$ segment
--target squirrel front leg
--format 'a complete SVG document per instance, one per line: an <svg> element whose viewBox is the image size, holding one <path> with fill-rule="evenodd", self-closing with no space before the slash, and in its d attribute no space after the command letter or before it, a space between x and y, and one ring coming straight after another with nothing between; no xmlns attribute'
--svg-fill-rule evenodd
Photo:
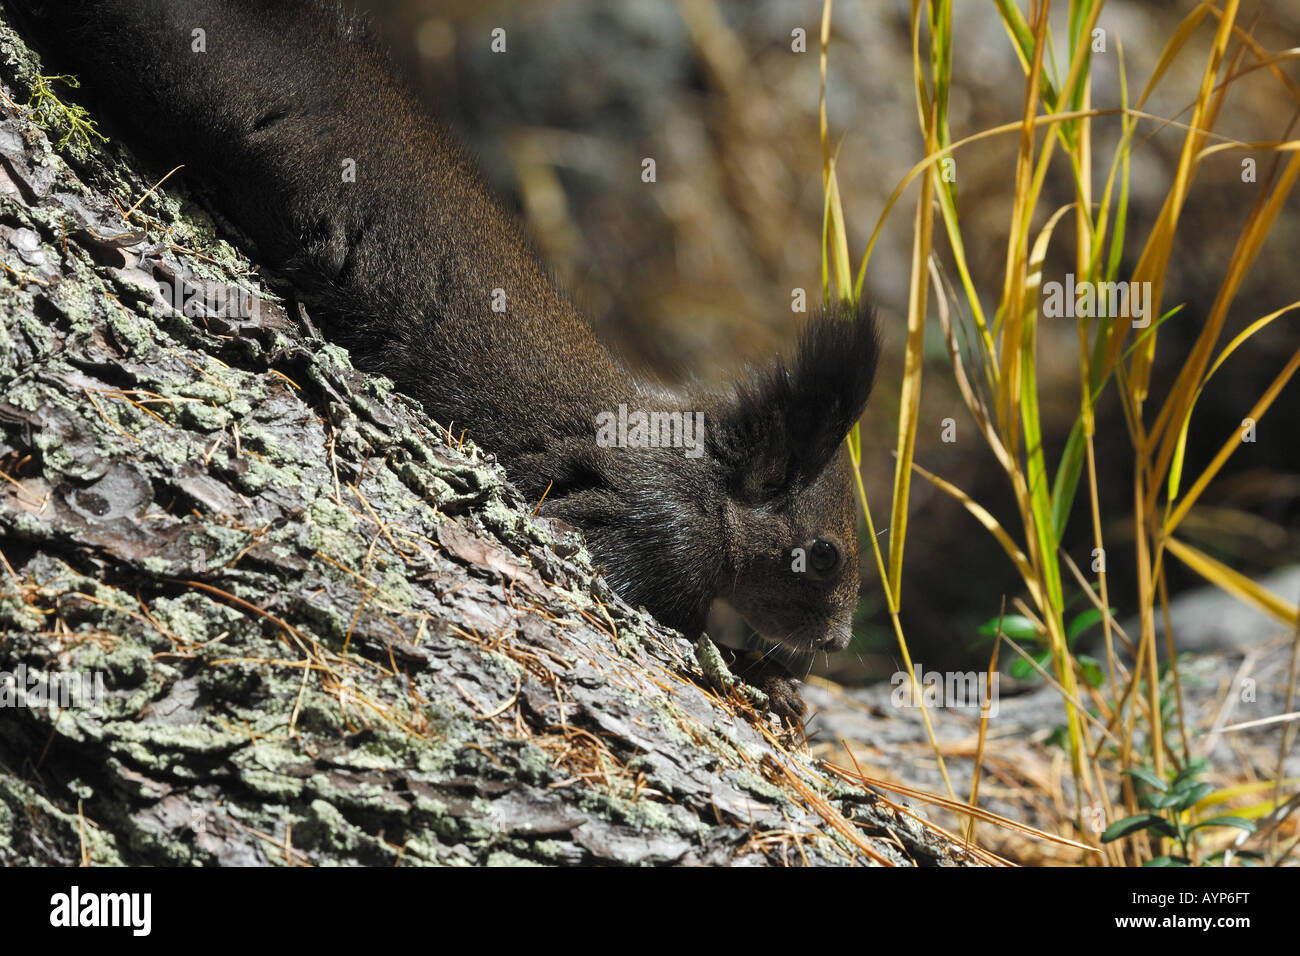
<svg viewBox="0 0 1300 956"><path fill-rule="evenodd" d="M802 681L795 677L788 662L776 659L775 655L755 649L734 650L735 659L730 666L733 676L739 680L763 692L768 698L770 711L792 727L801 727L806 714L807 706L801 695Z"/></svg>

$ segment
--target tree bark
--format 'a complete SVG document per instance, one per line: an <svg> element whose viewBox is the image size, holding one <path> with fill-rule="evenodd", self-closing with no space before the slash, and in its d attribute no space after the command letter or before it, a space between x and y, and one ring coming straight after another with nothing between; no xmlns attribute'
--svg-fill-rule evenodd
<svg viewBox="0 0 1300 956"><path fill-rule="evenodd" d="M0 55L6 98L0 130L0 864L36 865L650 863L758 864L973 863L975 857L859 786L840 782L758 709L705 641L699 648L619 600L594 571L576 531L536 517L491 458L432 422L385 380L354 370L346 353L304 331L240 249L224 242L208 216L166 185L156 190L126 149L72 129L75 116L47 97L35 111L22 106L35 89L68 90L48 81L5 15L0 15Z"/></svg>

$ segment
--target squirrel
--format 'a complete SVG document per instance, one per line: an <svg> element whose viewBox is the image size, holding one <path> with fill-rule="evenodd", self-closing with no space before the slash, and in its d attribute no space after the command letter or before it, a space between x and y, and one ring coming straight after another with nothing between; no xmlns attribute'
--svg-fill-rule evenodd
<svg viewBox="0 0 1300 956"><path fill-rule="evenodd" d="M548 516L580 528L594 563L621 597L692 639L702 634L712 601L726 599L774 654L752 654L740 677L768 693L774 712L796 720L805 713L796 678L776 657L845 649L860 586L853 471L843 441L868 402L879 350L875 317L869 307L837 304L809 320L792 355L750 372L727 391L672 391L633 376L602 344L549 277L520 228L494 197L465 151L422 107L367 24L328 0L13 0L52 54L68 64L145 155L183 171L249 239L261 264L282 276L331 340L347 348L358 368L385 375L443 425L464 427L477 445L496 455L513 484Z"/></svg>

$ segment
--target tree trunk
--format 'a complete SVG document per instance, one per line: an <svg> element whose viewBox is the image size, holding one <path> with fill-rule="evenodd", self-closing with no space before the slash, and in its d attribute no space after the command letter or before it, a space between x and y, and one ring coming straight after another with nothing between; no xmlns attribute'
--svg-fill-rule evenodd
<svg viewBox="0 0 1300 956"><path fill-rule="evenodd" d="M698 648L622 602L594 572L576 531L535 517L494 461L433 423L383 379L354 371L345 352L301 330L240 250L221 240L208 216L165 186L157 190L118 143L101 143L66 103L68 88L39 78L39 63L2 15L0 29L5 94L0 136L0 742L0 864L791 863L964 863L976 858L867 790L838 781L751 703L705 641Z"/></svg>

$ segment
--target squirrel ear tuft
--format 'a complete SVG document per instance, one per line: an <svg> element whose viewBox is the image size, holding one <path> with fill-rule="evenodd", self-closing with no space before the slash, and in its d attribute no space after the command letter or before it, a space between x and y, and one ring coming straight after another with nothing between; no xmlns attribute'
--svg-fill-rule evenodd
<svg viewBox="0 0 1300 956"><path fill-rule="evenodd" d="M793 358L780 359L737 385L734 399L724 413L720 429L713 432L715 453L732 468L741 495L753 499L772 497L790 487L810 483L821 474L865 408L874 380L880 348L874 310L866 305L843 302L817 314L804 329Z"/></svg>

